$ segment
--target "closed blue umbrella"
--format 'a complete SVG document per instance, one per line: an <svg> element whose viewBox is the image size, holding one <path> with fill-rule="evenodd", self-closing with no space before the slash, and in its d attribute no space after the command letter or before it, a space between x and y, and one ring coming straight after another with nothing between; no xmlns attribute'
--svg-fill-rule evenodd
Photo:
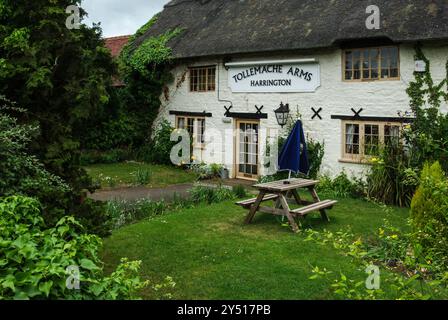
<svg viewBox="0 0 448 320"><path fill-rule="evenodd" d="M283 147L279 157L279 170L289 170L291 176L291 172L308 174L309 170L309 165L307 147L302 123L299 119L294 126L292 131L288 137Z"/></svg>

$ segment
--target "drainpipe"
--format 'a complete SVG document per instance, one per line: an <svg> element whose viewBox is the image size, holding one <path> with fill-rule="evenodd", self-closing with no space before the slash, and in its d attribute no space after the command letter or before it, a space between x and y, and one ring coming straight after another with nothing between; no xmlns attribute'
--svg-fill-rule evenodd
<svg viewBox="0 0 448 320"><path fill-rule="evenodd" d="M219 102L226 102L230 103L230 106L233 106L233 102L229 100L221 99L220 96L220 63L218 63L218 69L217 67L218 75L218 79L217 94L217 98ZM224 62L223 63L224 65Z"/></svg>

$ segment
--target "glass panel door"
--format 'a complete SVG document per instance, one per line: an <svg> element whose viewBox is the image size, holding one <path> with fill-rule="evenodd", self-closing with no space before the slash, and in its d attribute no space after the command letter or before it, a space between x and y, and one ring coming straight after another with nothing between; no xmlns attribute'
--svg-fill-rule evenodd
<svg viewBox="0 0 448 320"><path fill-rule="evenodd" d="M237 152L237 177L244 178L256 179L258 175L259 157L259 144L258 146L259 123L255 122L238 121Z"/></svg>

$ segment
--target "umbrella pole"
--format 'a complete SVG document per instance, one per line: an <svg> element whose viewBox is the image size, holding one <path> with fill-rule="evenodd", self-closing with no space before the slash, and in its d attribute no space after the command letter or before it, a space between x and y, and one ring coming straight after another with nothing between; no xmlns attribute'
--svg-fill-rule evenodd
<svg viewBox="0 0 448 320"><path fill-rule="evenodd" d="M289 170L289 175L288 179L290 182L291 178L291 170Z"/></svg>

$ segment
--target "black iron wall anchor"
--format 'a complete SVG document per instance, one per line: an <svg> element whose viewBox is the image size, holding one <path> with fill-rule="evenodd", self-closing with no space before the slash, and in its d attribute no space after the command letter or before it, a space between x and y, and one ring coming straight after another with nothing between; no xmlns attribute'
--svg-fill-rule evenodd
<svg viewBox="0 0 448 320"><path fill-rule="evenodd" d="M362 116L359 114L365 110L362 108L357 111L353 108L351 108L352 112L354 113L354 117L356 118L360 118Z"/></svg>
<svg viewBox="0 0 448 320"><path fill-rule="evenodd" d="M228 106L230 107L224 106L224 108L226 111L224 114L224 116L228 117L230 113L230 110L234 107L232 106Z"/></svg>
<svg viewBox="0 0 448 320"><path fill-rule="evenodd" d="M255 105L256 110L257 110L256 114L262 114L262 110L264 107L265 106L261 106L259 109L257 105Z"/></svg>
<svg viewBox="0 0 448 320"><path fill-rule="evenodd" d="M323 109L321 108L323 107L320 108L316 111L314 107L311 108L314 113L314 114L311 119L313 120L317 117L321 120L322 120L322 116L320 115L320 111L321 113Z"/></svg>

